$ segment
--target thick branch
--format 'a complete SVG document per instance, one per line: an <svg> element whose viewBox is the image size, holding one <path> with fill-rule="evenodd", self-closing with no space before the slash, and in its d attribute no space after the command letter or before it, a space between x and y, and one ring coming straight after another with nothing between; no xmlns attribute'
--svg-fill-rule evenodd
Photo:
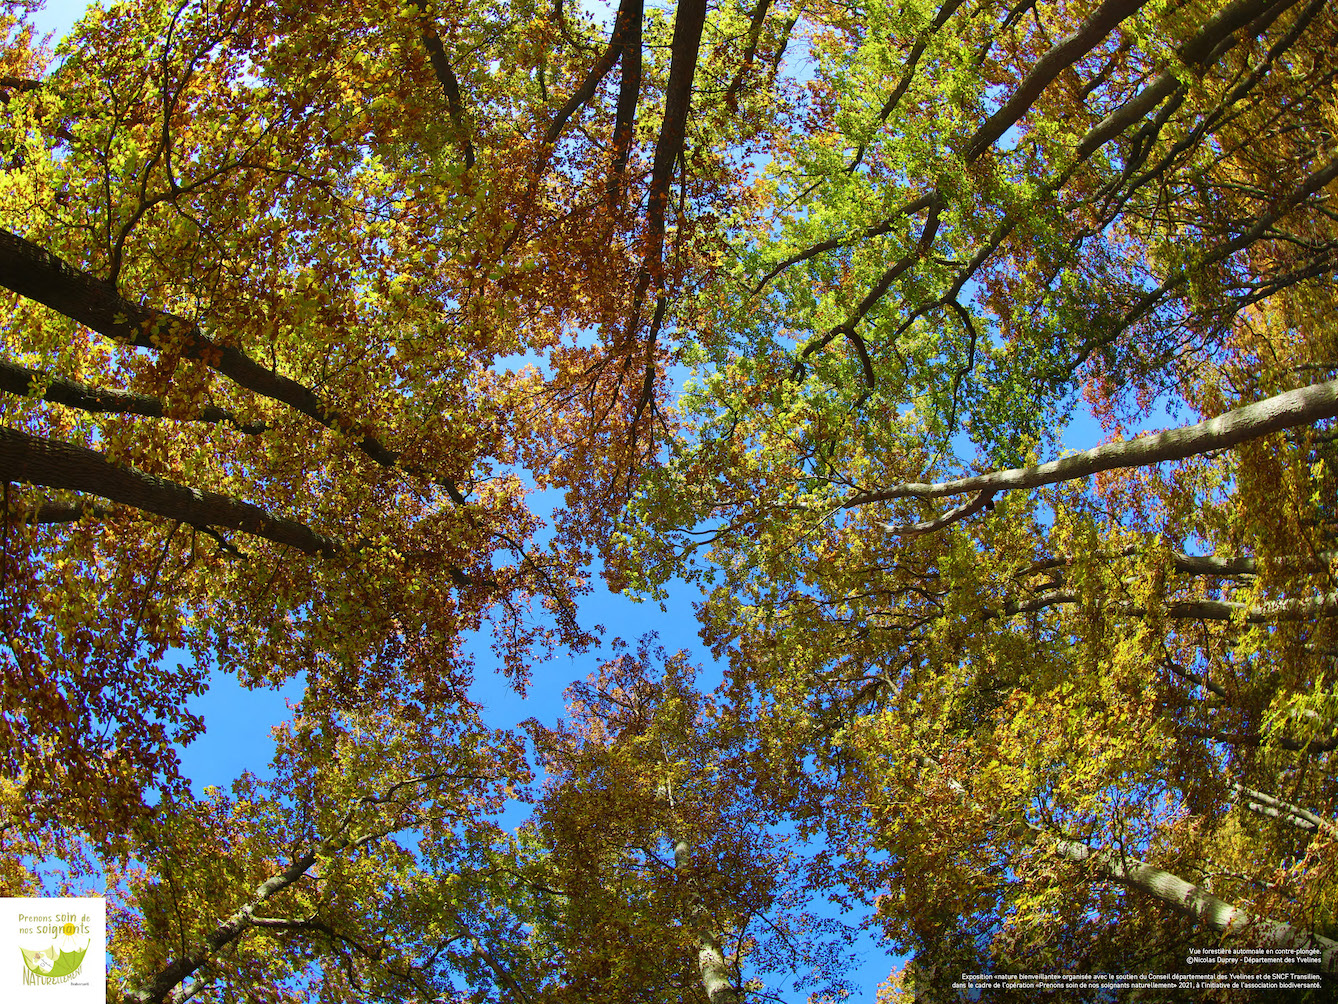
<svg viewBox="0 0 1338 1004"><path fill-rule="evenodd" d="M1318 551L1311 555L1275 555L1265 559L1247 556L1192 555L1174 550L1170 555L1171 567L1177 572L1192 575L1227 578L1242 578L1258 575L1262 565L1291 571L1308 572L1324 572L1338 555L1338 551ZM1071 566L1075 560L1073 556L1063 555L1036 560L1024 570L1029 574ZM1136 556L1144 552L1142 548L1131 545L1114 552L1099 552L1092 556L1106 560Z"/></svg>
<svg viewBox="0 0 1338 1004"><path fill-rule="evenodd" d="M885 525L888 531L901 536L913 536L937 531L970 516L992 504L993 492L982 491L969 501L946 512L936 518L912 524L899 526Z"/></svg>
<svg viewBox="0 0 1338 1004"><path fill-rule="evenodd" d="M1070 861L1091 863L1100 874L1122 885L1135 889L1194 917L1202 924L1215 931L1248 936L1265 946L1282 949L1311 948L1320 952L1316 962L1322 973L1338 973L1338 943L1317 934L1253 915L1220 899L1171 873L1129 856L1092 848L1083 842L1061 839L1054 843L1056 853Z"/></svg>
<svg viewBox="0 0 1338 1004"><path fill-rule="evenodd" d="M0 479L48 487L78 490L195 526L218 526L238 530L307 553L331 557L341 549L335 541L298 522L274 516L256 506L214 492L188 488L165 479L110 462L101 454L81 446L40 438L8 427L0 427Z"/></svg>
<svg viewBox="0 0 1338 1004"><path fill-rule="evenodd" d="M34 505L30 502L28 508L16 509L12 507L5 515L6 522L40 525L62 524L78 522L86 516L101 518L109 515L113 511L108 507L86 501L73 503L41 500Z"/></svg>
<svg viewBox="0 0 1338 1004"><path fill-rule="evenodd" d="M1338 591L1313 597L1268 601L1252 606L1231 601L1200 599L1175 600L1167 603L1161 615L1170 620L1211 620L1224 621L1239 620L1251 624L1265 624L1283 621L1299 621L1338 616ZM1082 598L1078 592L1067 590L1053 590L1041 594L1032 600L1020 603L1010 602L1002 610L1007 616L1033 612L1055 606L1078 604ZM1109 608L1132 617L1145 617L1148 610L1136 604L1115 603Z"/></svg>
<svg viewBox="0 0 1338 1004"><path fill-rule="evenodd" d="M723 100L731 112L737 112L737 94L745 75L751 66L756 54L757 47L765 22L765 17L773 0L759 0L750 17L750 27L744 52L739 66L726 90Z"/></svg>
<svg viewBox="0 0 1338 1004"><path fill-rule="evenodd" d="M313 849L293 860L287 868L260 884L249 901L206 936L202 942L176 959L136 990L128 994L126 999L134 1004L161 1004L167 999L173 988L199 970L213 954L237 939L253 922L253 913L263 904L299 880L318 858L318 851Z"/></svg>
<svg viewBox="0 0 1338 1004"><path fill-rule="evenodd" d="M847 509L873 502L907 498L934 499L974 492L996 492L1025 489L1086 477L1099 472L1169 462L1233 446L1282 430L1338 416L1338 379L1286 392L1195 424L1131 440L1112 443L1036 466L999 471L937 483L907 483L857 494L844 504Z"/></svg>
<svg viewBox="0 0 1338 1004"><path fill-rule="evenodd" d="M653 267L658 266L662 254L666 214L674 166L682 151L706 12L706 0L683 0L678 5L671 47L670 69L665 91L665 110L654 156L648 194L648 243L646 262Z"/></svg>
<svg viewBox="0 0 1338 1004"><path fill-rule="evenodd" d="M636 34L640 35L640 20L642 12L642 0L624 0L620 6L607 48L591 68L582 83L558 112L545 135L545 144L555 143L570 116L593 97L599 85L618 59L623 50L623 40L631 29L634 13L637 21Z"/></svg>
<svg viewBox="0 0 1338 1004"><path fill-rule="evenodd" d="M1007 101L982 125L965 146L965 159L969 162L978 158L1027 112L1048 84L1065 69L1083 57L1120 23L1138 11L1147 0L1106 0L1073 34L1056 45L1040 58Z"/></svg>
<svg viewBox="0 0 1338 1004"><path fill-rule="evenodd" d="M8 91L29 92L37 89L42 86L42 81L34 79L6 75L0 77L0 92ZM7 100L8 94L0 94L0 101Z"/></svg>
<svg viewBox="0 0 1338 1004"><path fill-rule="evenodd" d="M350 827L359 811L369 806L384 804L396 798L401 789L447 776L477 778L474 774L450 775L443 772L408 779L391 785L385 792L353 799L334 835L316 843L284 869L262 882L244 905L191 948L125 998L134 1004L164 1004L173 988L194 974L217 952L240 937L249 927L264 925L264 919L253 916L261 906L294 884L322 857L345 851L356 851L386 836L400 827L374 828L354 837L348 835Z"/></svg>
<svg viewBox="0 0 1338 1004"><path fill-rule="evenodd" d="M421 34L435 74L442 88L447 104L448 112L457 141L462 147L466 171L474 166L475 157L465 117L459 83L447 57L444 46L434 27L424 19Z"/></svg>
<svg viewBox="0 0 1338 1004"><path fill-rule="evenodd" d="M1166 616L1176 619L1229 620L1242 616L1246 623L1262 624L1283 621L1311 620L1317 617L1338 615L1338 593L1329 593L1309 598L1268 601L1254 606L1228 601L1201 599L1176 601L1167 605Z"/></svg>
<svg viewBox="0 0 1338 1004"><path fill-rule="evenodd" d="M166 417L165 407L161 399L116 389L99 388L63 378L48 376L11 361L0 359L0 391L28 397L36 388L43 388L42 399L92 413L128 414L149 417ZM225 422L248 434L258 434L268 427L262 422L243 423L232 411L207 405L196 416L184 416L183 420L214 423Z"/></svg>
<svg viewBox="0 0 1338 1004"><path fill-rule="evenodd" d="M623 177L634 135L636 110L639 100L642 75L642 33L643 5L641 0L630 0L621 39L622 48L620 89L613 132L613 155L608 190L610 202L615 203L620 199L623 187Z"/></svg>
<svg viewBox="0 0 1338 1004"><path fill-rule="evenodd" d="M1199 32L1179 49L1177 54L1181 62L1188 66L1200 68L1208 66L1234 44L1232 36L1242 28L1254 22L1257 31L1262 32L1282 13L1300 0L1237 0L1209 18ZM1082 161L1106 142L1146 116L1150 110L1160 103L1180 86L1174 70L1166 69L1136 95L1089 130L1078 146L1077 160Z"/></svg>
<svg viewBox="0 0 1338 1004"><path fill-rule="evenodd" d="M1277 818L1284 819L1303 829L1312 830L1321 830L1338 835L1338 828L1331 822L1308 810L1258 790L1233 782L1231 786L1237 793L1248 809Z"/></svg>
<svg viewBox="0 0 1338 1004"><path fill-rule="evenodd" d="M1127 855L1094 848L1084 842L1054 837L1042 827L1023 818L1017 828L1025 840L1048 841L1056 855L1071 861L1091 864L1102 877L1142 892L1176 909L1187 913L1212 930L1235 935L1250 934L1269 947L1318 949L1320 953L1315 963L1323 973L1338 973L1338 943L1315 933L1252 915L1221 900L1169 872ZM981 810L960 782L948 775L945 782L964 805ZM925 766L943 770L933 758L921 757Z"/></svg>
<svg viewBox="0 0 1338 1004"><path fill-rule="evenodd" d="M114 287L85 271L72 267L54 254L6 230L0 228L0 285L38 302L108 337L146 349L161 350L169 347L188 358L201 360L239 385L292 408L327 428L346 434L360 451L382 467L398 466L399 457L351 418L331 411L314 391L294 380L262 366L239 349L214 341L193 322L171 314L141 306L121 297ZM429 479L444 488L455 502L464 504L464 496L450 479L433 476Z"/></svg>

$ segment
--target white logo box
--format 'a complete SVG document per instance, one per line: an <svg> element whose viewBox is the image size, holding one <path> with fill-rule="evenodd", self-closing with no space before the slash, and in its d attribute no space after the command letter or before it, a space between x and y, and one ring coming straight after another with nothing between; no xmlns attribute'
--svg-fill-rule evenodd
<svg viewBox="0 0 1338 1004"><path fill-rule="evenodd" d="M0 1001L24 1004L106 1004L106 904L104 898L0 898Z"/></svg>

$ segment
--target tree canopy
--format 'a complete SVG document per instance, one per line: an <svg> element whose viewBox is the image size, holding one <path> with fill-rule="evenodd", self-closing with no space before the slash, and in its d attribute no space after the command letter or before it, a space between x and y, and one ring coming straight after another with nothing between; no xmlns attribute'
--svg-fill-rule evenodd
<svg viewBox="0 0 1338 1004"><path fill-rule="evenodd" d="M27 895L53 857L104 879L113 904L109 998L119 1001L759 1001L794 992L833 1002L850 990L834 904L908 960L879 999L958 1000L963 973L1180 973L1190 950L1225 945L1303 950L1319 1001L1338 977L1338 139L1338 12L1328 0L1026 0L1012 4L695 0L601 11L537 2L138 0L93 10L55 47L32 29L33 0L0 0L0 470L2 474L0 892ZM548 653L593 651L581 599L604 587L653 601L681 580L700 586L699 633L723 680L645 639L572 682L562 719L494 729L471 698L470 638L485 636L518 693ZM276 736L272 776L194 795L176 753L204 727L186 706L219 673L256 688L301 681L305 695ZM1101 423L1102 445L1066 454L1063 429L1082 413ZM1250 996L1218 981L1203 1000Z"/></svg>

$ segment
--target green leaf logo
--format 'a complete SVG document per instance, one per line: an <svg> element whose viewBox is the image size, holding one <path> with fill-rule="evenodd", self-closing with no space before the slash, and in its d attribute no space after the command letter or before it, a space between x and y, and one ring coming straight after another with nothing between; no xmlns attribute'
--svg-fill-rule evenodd
<svg viewBox="0 0 1338 1004"><path fill-rule="evenodd" d="M59 952L53 947L43 950L32 950L20 948L26 967L36 975L54 979L69 975L78 971L92 941L81 950L70 952Z"/></svg>

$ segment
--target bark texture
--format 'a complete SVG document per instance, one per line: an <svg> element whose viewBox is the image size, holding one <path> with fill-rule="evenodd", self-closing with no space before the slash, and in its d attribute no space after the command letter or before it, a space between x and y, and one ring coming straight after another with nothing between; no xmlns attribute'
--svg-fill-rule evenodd
<svg viewBox="0 0 1338 1004"><path fill-rule="evenodd" d="M0 479L42 486L81 491L196 526L222 527L240 531L311 554L333 557L341 549L335 541L298 522L273 515L254 505L214 492L192 488L112 462L95 451L80 446L33 436L12 428L0 427Z"/></svg>

